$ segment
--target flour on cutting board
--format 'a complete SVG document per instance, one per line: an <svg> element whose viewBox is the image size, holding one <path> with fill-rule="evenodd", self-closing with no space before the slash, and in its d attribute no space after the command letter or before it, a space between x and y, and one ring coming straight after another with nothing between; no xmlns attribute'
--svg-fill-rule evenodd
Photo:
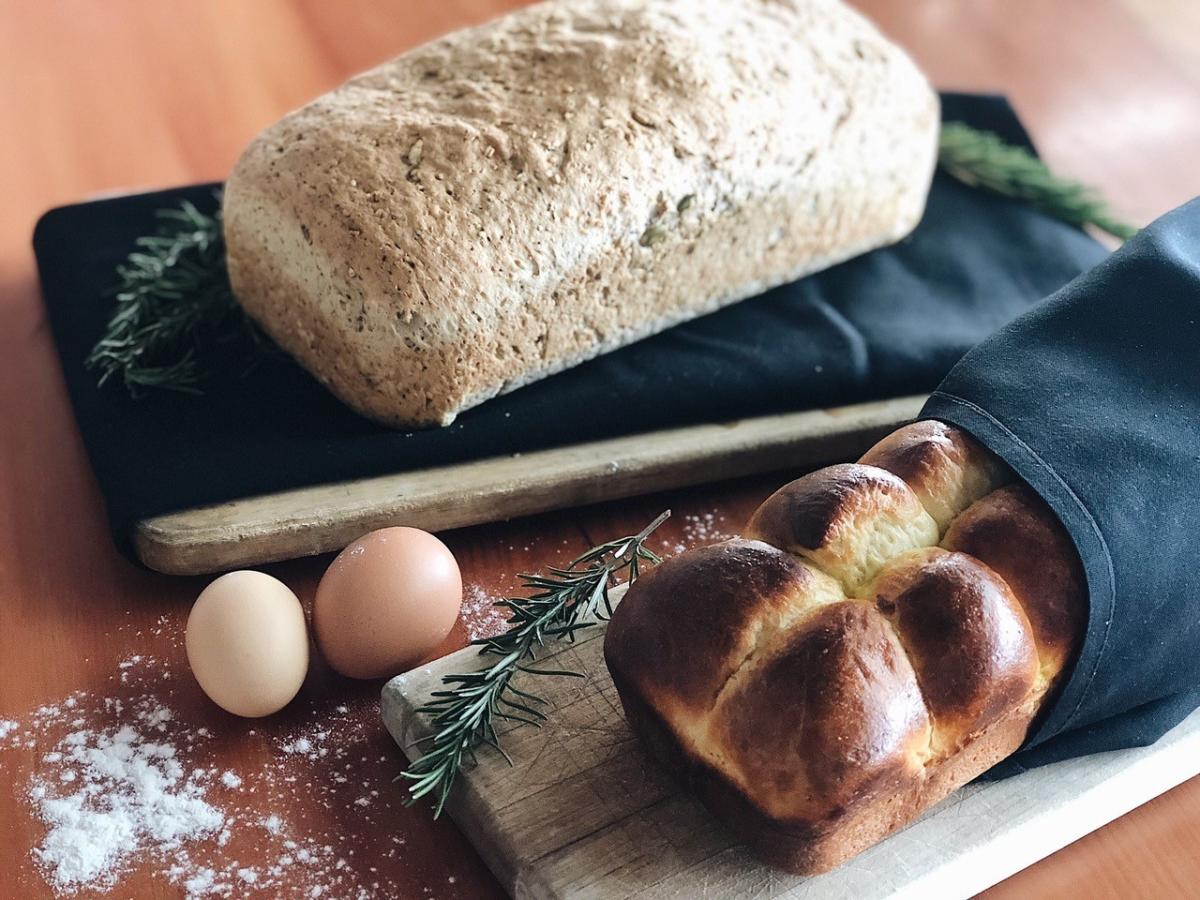
<svg viewBox="0 0 1200 900"><path fill-rule="evenodd" d="M366 761L362 730L343 705L320 717L318 722L279 742L263 766L241 771L203 764L215 746L209 729L186 727L170 704L172 672L168 664L144 655L121 661L110 681L125 686L122 697L106 697L80 692L41 707L20 720L0 719L0 764L7 752L35 750L35 766L20 790L46 834L30 855L50 887L61 896L84 890L119 890L120 879L128 872L149 862L188 897L252 895L361 898L395 894L396 886L382 879L368 881L349 863L357 848L343 834L310 834L281 811L262 815L264 796L270 808L288 806L289 795L315 796L330 809L339 804L368 822L381 796L372 783L355 776L356 765ZM315 778L311 767L316 761L333 772ZM398 855L403 841L393 840L384 855Z"/></svg>

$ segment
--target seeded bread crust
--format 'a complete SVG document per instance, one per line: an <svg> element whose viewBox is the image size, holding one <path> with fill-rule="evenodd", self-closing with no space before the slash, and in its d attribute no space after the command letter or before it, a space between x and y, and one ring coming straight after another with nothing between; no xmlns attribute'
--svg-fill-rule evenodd
<svg viewBox="0 0 1200 900"><path fill-rule="evenodd" d="M905 236L922 215L935 158L938 111L936 96L911 61L860 16L834 0L564 0L536 5L426 45L347 82L266 130L247 149L225 185L224 218L230 277L238 300L276 341L350 406L391 426L449 424L465 408L681 322Z"/></svg>

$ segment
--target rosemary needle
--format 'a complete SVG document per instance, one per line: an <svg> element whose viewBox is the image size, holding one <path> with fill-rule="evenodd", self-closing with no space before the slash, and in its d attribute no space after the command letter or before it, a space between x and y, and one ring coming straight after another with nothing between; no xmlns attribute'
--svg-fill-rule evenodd
<svg viewBox="0 0 1200 900"><path fill-rule="evenodd" d="M255 331L235 300L227 276L218 192L218 212L209 216L185 199L178 207L155 211L159 226L154 233L136 239L135 248L116 269L115 306L102 335L85 361L88 367L98 371L100 386L118 377L135 397L142 388L157 388L199 394L201 374L195 351L203 337L222 339L244 336L257 340Z"/></svg>
<svg viewBox="0 0 1200 900"><path fill-rule="evenodd" d="M549 568L547 575L521 575L530 596L499 601L510 613L508 630L493 637L476 640L481 656L497 658L489 666L473 672L445 675L442 679L443 689L432 692L430 701L416 711L430 716L431 735L419 742L429 746L398 778L410 781L406 806L429 794L435 802L434 818L441 814L458 772L467 760L475 761L477 748L487 744L511 762L501 745L496 730L497 720L537 726L546 719L545 700L513 684L514 675L583 677L579 673L540 668L533 665L548 639L574 639L575 633L592 625L594 618L606 619L612 611L608 593L616 575L627 571L629 584L637 579L642 563L657 564L661 559L644 545L647 539L671 514L667 509L637 534L604 543L588 551L563 568Z"/></svg>
<svg viewBox="0 0 1200 900"><path fill-rule="evenodd" d="M1049 215L1079 227L1091 225L1122 240L1126 240L1138 231L1135 227L1116 218L1101 198L1083 184L1054 175L1044 162L1024 148L1008 144L994 133L978 130L956 121L943 124L939 139L939 166L951 176L970 186L984 188L999 194L1030 203Z"/></svg>

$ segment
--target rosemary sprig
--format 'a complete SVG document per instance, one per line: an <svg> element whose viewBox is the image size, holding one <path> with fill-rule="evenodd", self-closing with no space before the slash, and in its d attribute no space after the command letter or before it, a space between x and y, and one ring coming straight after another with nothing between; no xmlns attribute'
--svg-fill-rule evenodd
<svg viewBox="0 0 1200 900"><path fill-rule="evenodd" d="M257 339L255 330L234 299L227 276L220 210L207 216L185 199L177 208L157 210L159 226L154 234L137 238L135 250L117 267L116 308L85 363L99 372L99 385L119 377L134 396L146 386L199 394L200 373L195 356L199 340L205 336L224 339L241 335Z"/></svg>
<svg viewBox="0 0 1200 900"><path fill-rule="evenodd" d="M480 655L499 657L490 666L470 673L445 675L442 679L445 689L432 692L431 700L417 710L431 716L432 735L420 741L430 747L397 778L411 781L406 806L429 794L435 801L434 817L440 816L458 772L468 757L474 763L477 747L488 745L512 762L501 746L495 727L497 719L538 726L547 716L537 707L546 705L543 699L512 684L514 675L583 677L579 673L538 668L532 665L548 639L574 639L575 633L592 625L594 618L606 619L612 612L608 591L618 573L627 572L629 584L637 579L642 563L657 564L661 559L644 545L649 535L671 515L667 509L638 534L601 544L574 560L565 568L550 567L547 575L521 575L528 597L507 599L496 604L510 610L509 628L499 635L471 642L480 646Z"/></svg>
<svg viewBox="0 0 1200 900"><path fill-rule="evenodd" d="M1054 175L1042 161L1024 148L1008 144L994 133L978 130L956 121L943 124L939 140L939 165L948 174L970 186L985 188L1002 195L1028 202L1049 215L1080 227L1091 225L1122 240L1132 237L1138 231L1135 227L1118 219L1093 191L1081 183Z"/></svg>

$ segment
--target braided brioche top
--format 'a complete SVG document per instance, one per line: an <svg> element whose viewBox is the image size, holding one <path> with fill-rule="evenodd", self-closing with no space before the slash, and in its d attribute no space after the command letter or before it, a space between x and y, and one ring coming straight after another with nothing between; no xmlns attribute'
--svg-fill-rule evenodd
<svg viewBox="0 0 1200 900"><path fill-rule="evenodd" d="M605 658L623 696L653 717L671 745L779 827L819 832L890 791L897 799L896 823L907 820L940 767L997 723L1017 721L1022 733L1076 651L1085 612L1084 578L1072 543L1048 507L998 460L963 431L926 420L896 431L853 464L831 466L791 482L762 503L739 538L674 556L638 580L616 611L606 637Z"/></svg>

